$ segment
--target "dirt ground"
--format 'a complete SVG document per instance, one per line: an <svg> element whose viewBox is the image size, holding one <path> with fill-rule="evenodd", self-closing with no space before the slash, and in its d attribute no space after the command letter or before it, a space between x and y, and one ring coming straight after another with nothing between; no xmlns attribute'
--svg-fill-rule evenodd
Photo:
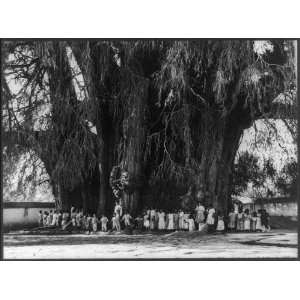
<svg viewBox="0 0 300 300"><path fill-rule="evenodd" d="M187 258L297 258L297 232L284 230L272 230L271 232L265 233L238 233L216 234L212 235L195 232L177 232L161 234L155 233L149 233L133 235L101 233L101 232L94 235L76 234L56 235L26 235L19 232L14 232L4 235L4 259L134 259L161 258L166 259Z"/></svg>

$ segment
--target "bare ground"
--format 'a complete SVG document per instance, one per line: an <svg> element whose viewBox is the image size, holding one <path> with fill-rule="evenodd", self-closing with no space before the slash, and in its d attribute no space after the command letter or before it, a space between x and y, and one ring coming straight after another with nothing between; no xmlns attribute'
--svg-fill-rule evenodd
<svg viewBox="0 0 300 300"><path fill-rule="evenodd" d="M136 259L151 258L155 259L160 258L164 259L185 258L297 258L297 233L294 231L274 230L267 233L233 233L209 235L196 232L191 233L187 232L177 232L160 234L156 233L148 233L132 235L121 234L99 233L94 235L76 234L59 235L55 234L51 235L30 235L17 232L4 235L4 259L11 259L119 259Z"/></svg>

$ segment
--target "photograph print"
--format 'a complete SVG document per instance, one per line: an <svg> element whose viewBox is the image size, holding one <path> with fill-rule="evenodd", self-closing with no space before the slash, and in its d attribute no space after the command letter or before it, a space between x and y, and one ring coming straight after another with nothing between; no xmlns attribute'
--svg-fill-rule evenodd
<svg viewBox="0 0 300 300"><path fill-rule="evenodd" d="M89 259L93 260L112 259L134 260L149 259L298 259L297 160L297 40L213 39L98 39L6 40L1 42L2 153L3 185L2 213L3 259Z"/></svg>

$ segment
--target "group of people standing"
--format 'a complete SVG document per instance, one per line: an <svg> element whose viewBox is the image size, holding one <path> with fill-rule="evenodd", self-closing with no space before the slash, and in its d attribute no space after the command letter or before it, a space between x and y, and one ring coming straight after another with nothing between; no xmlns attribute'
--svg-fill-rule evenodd
<svg viewBox="0 0 300 300"><path fill-rule="evenodd" d="M232 209L226 217L211 205L207 207L200 203L198 203L193 211L187 212L181 209L172 211L165 211L160 209L150 208L143 211L143 213L135 217L131 216L128 211L123 211L122 205L118 202L116 202L112 218L110 220L104 215L97 217L96 214L84 214L83 211L72 207L70 212L52 211L39 211L39 225L45 227L60 227L65 230L69 228L74 229L83 230L88 233L100 230L104 232L110 230L119 232L123 229L135 229L148 231L152 230L183 231L201 231L207 229L208 232L223 232L228 231L232 232L236 231L240 232L259 231L264 231L269 230L269 216L265 210L254 211L250 213L249 209Z"/></svg>

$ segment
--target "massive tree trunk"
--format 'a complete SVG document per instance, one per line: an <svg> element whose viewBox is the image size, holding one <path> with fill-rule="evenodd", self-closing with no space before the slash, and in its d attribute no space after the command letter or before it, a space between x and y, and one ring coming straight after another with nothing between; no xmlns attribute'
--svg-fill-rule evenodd
<svg viewBox="0 0 300 300"><path fill-rule="evenodd" d="M121 165L122 169L128 172L129 180L129 188L124 192L122 197L123 207L133 215L136 213L139 204L141 188L143 181L143 169L142 164L145 142L145 119L146 103L148 95L148 91L149 83L147 79L139 76L133 76L128 99L124 108L125 110L123 124L123 157Z"/></svg>
<svg viewBox="0 0 300 300"><path fill-rule="evenodd" d="M224 214L226 214L231 204L229 201L230 200L232 172L235 158L239 145L243 130L251 126L252 122L250 118L244 113L246 112L239 107L237 109L227 116L223 118L215 118L211 115L208 112L205 117L204 126L202 126L201 140L199 157L200 165L195 184L196 195L202 195L199 200L203 201L205 205L212 205Z"/></svg>

